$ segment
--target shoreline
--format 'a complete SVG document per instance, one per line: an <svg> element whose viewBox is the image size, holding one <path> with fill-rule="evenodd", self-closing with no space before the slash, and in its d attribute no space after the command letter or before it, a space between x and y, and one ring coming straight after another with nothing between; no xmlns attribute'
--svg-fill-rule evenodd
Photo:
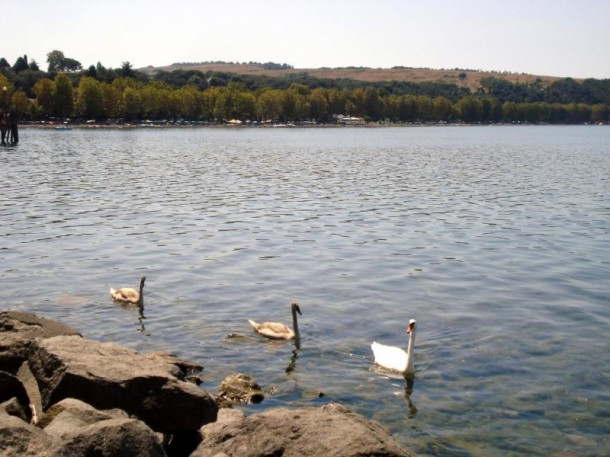
<svg viewBox="0 0 610 457"><path fill-rule="evenodd" d="M401 128L424 127L478 127L501 126L513 127L518 126L556 126L560 127L571 126L607 126L607 123L599 123L565 124L517 122L513 123L502 122L494 123L433 122L395 123L386 123L372 122L360 124L326 123L246 123L238 124L213 122L171 123L97 123L93 124L71 123L49 123L45 124L35 123L19 123L19 128L27 129L82 130L127 129L131 130L138 129L188 129L211 128L250 129L256 128L271 129L275 128L306 129L331 129L354 128Z"/></svg>

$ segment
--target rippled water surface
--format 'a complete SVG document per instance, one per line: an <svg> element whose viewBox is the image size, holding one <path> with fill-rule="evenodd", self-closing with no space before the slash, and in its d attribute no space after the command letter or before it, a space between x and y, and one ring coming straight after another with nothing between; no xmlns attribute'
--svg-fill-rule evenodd
<svg viewBox="0 0 610 457"><path fill-rule="evenodd" d="M246 407L247 413L281 405L318 405L335 400L389 427L399 441L422 455L465 456L610 455L610 128L584 127L436 127L356 129L278 129L22 130L19 147L0 149L0 308L25 310L68 323L93 340L115 341L137 350L165 350L205 365L203 387L214 393L224 377L238 370L251 374L269 393L262 405ZM413 393L406 395L404 379L373 370L370 342L406 346L405 328L410 317L418 319ZM302 348L283 342L268 342L252 332L246 319L290 321L289 304L293 299L301 303ZM141 273L146 275L144 320L135 309L114 304L108 296L109 287L136 286Z"/></svg>

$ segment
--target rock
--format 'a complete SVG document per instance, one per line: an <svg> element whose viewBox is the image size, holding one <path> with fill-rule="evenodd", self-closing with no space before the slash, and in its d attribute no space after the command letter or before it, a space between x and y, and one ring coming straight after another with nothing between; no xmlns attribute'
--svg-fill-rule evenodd
<svg viewBox="0 0 610 457"><path fill-rule="evenodd" d="M7 456L32 457L58 457L62 455L59 453L60 445L58 441L38 428L12 416L0 413L0 456Z"/></svg>
<svg viewBox="0 0 610 457"><path fill-rule="evenodd" d="M75 399L68 398L51 407L47 413L43 425L46 433L60 440L62 453L67 456L89 456L110 457L122 455L130 455L148 457L166 457L162 446L154 432L141 421L129 418L126 413L120 410L112 410L100 411L87 404Z"/></svg>
<svg viewBox="0 0 610 457"><path fill-rule="evenodd" d="M17 373L17 376L22 383L26 391L30 401L29 408L32 415L31 421L34 425L38 423L39 418L42 417L42 409L40 393L39 391L37 382L30 370L27 362L24 362L19 369Z"/></svg>
<svg viewBox="0 0 610 457"><path fill-rule="evenodd" d="M128 414L120 409L98 410L86 403L73 398L66 398L49 408L44 416L38 425L48 433L62 439L72 434L73 430L105 420L119 418L129 418ZM55 420L60 416L62 420Z"/></svg>
<svg viewBox="0 0 610 457"><path fill-rule="evenodd" d="M89 456L104 457L127 456L150 457L166 457L163 447L158 441L153 431L142 422L134 419L109 419L82 428L62 445L62 455L69 456Z"/></svg>
<svg viewBox="0 0 610 457"><path fill-rule="evenodd" d="M224 379L219 388L217 396L217 402L221 408L230 408L235 404L254 403L258 403L262 402L264 398L264 394L260 386L249 376L245 374L240 373L231 375Z"/></svg>
<svg viewBox="0 0 610 457"><path fill-rule="evenodd" d="M197 430L204 424L215 421L218 408L213 398L194 384L182 380L183 370L168 358L153 354L138 353L112 343L99 343L76 336L58 336L39 341L30 356L29 365L39 384L44 410L65 398L73 397L83 401L98 409L119 408L143 421L155 431L169 434Z"/></svg>
<svg viewBox="0 0 610 457"><path fill-rule="evenodd" d="M416 455L399 446L384 427L357 414L338 404L330 404L317 408L311 407L296 409L279 408L242 418L231 416L227 420L202 427L203 440L191 457L213 457L223 453L230 457L301 456L349 457L373 456L394 457L412 457Z"/></svg>
<svg viewBox="0 0 610 457"><path fill-rule="evenodd" d="M0 412L8 415L16 417L27 423L31 423L31 413L29 409L25 407L14 397L1 403L0 404Z"/></svg>
<svg viewBox="0 0 610 457"><path fill-rule="evenodd" d="M61 335L80 335L77 331L68 326L52 320L39 317L31 313L15 311L5 311L0 313L0 369L15 374L18 369L24 361L28 359L29 354L36 338L46 338Z"/></svg>
<svg viewBox="0 0 610 457"><path fill-rule="evenodd" d="M16 400L4 406L4 410L9 414L22 418L25 422L30 422L31 418L30 401L25 388L19 378L1 370L0 373L0 403L5 402L14 398Z"/></svg>
<svg viewBox="0 0 610 457"><path fill-rule="evenodd" d="M0 403L15 396L26 408L29 404L29 398L23 385L19 378L9 373L0 370Z"/></svg>

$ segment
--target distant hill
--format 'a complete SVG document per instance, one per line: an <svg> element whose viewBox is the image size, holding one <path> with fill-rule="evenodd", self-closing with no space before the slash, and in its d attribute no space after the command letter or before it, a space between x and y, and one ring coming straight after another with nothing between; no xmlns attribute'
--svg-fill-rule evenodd
<svg viewBox="0 0 610 457"><path fill-rule="evenodd" d="M256 76L282 77L292 74L306 74L315 78L346 79L369 82L390 81L405 81L414 83L429 82L441 82L455 84L459 87L466 87L474 92L481 86L480 81L485 78L494 78L501 79L514 83L529 83L540 79L544 86L563 78L519 73L501 72L490 72L462 69L436 69L403 67L383 68L352 67L305 69L286 68L270 69L263 64L252 63L176 63L171 65L158 67L149 66L138 70L151 75L160 70L170 72L177 70L197 70L203 72L220 72Z"/></svg>

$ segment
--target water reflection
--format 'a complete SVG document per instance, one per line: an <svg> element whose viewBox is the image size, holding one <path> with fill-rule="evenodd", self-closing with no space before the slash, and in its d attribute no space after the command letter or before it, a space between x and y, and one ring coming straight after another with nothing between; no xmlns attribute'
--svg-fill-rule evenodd
<svg viewBox="0 0 610 457"><path fill-rule="evenodd" d="M144 315L144 304L142 303L138 305L138 320L140 324L140 329L139 327L138 331L143 332L145 331L145 328L143 320L147 318Z"/></svg>
<svg viewBox="0 0 610 457"><path fill-rule="evenodd" d="M292 351L292 356L291 354L290 362L285 370L286 374L291 374L296 368L296 362L298 358L298 354L300 347L300 346L296 340L295 343L296 349Z"/></svg>
<svg viewBox="0 0 610 457"><path fill-rule="evenodd" d="M413 392L414 382L414 376L405 376L405 382L404 397L407 402L410 417L414 416L417 412L417 408L412 401L411 396Z"/></svg>
<svg viewBox="0 0 610 457"><path fill-rule="evenodd" d="M119 304L121 308L127 311L132 311L137 308L138 312L138 316L137 318L139 325L137 329L138 332L145 332L146 330L144 323L146 317L144 314L144 303L135 304L120 302L115 302Z"/></svg>

